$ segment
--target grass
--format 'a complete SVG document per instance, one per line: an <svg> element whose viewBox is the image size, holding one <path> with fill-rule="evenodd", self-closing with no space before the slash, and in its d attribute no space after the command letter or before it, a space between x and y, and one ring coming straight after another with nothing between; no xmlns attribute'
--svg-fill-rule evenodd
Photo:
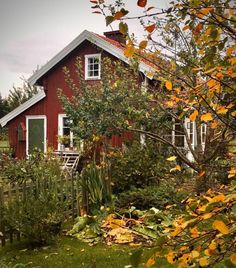
<svg viewBox="0 0 236 268"><path fill-rule="evenodd" d="M57 244L49 247L33 249L27 249L25 242L20 242L0 248L0 267L9 268L13 268L17 263L25 265L21 267L42 268L49 268L53 267L60 268L78 268L82 267L93 268L123 268L126 266L131 264L131 256L137 252L136 248L125 246L108 246L104 244L99 244L92 247L85 243L83 243L74 238L64 237L59 240ZM152 249L145 248L142 254L140 268L145 266L145 264L148 259L155 251ZM163 266L157 265L159 266L151 266L156 267L169 267L169 265L163 263ZM8 265L6 266L1 266L1 262Z"/></svg>

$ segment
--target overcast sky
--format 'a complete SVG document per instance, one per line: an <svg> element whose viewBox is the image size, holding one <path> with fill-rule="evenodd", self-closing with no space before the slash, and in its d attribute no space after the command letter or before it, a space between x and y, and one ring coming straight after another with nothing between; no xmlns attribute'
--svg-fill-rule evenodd
<svg viewBox="0 0 236 268"><path fill-rule="evenodd" d="M5 97L13 86L19 86L21 82L20 77L24 76L27 79L37 67L43 65L70 42L85 29L101 34L105 31L111 30L105 26L104 16L92 14L91 4L89 0L0 0L0 91L1 95ZM150 4L154 4L160 8L166 8L168 0L149 0ZM130 8L135 7L137 0L126 0ZM138 23L134 21L132 31L138 31Z"/></svg>

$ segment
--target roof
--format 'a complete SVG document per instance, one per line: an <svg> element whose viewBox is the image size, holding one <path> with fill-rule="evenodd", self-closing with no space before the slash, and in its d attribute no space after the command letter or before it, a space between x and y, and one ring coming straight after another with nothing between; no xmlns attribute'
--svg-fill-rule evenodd
<svg viewBox="0 0 236 268"><path fill-rule="evenodd" d="M39 91L39 92L27 101L25 102L15 109L0 119L0 125L3 127L11 120L29 108L44 98L45 98L46 95L44 91L42 90Z"/></svg>
<svg viewBox="0 0 236 268"><path fill-rule="evenodd" d="M124 54L124 50L125 46L116 41L89 31L85 30L77 37L62 50L43 66L32 75L28 80L29 84L33 85L37 84L38 80L41 78L52 68L64 58L84 41L87 40L113 55L114 56L127 63L130 61ZM150 62L146 60L141 59L139 67L141 72L142 72L147 76L152 72L158 71L156 67Z"/></svg>

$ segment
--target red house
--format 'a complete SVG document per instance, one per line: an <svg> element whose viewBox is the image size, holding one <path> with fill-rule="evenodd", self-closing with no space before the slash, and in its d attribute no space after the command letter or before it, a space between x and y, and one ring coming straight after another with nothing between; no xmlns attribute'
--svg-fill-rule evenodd
<svg viewBox="0 0 236 268"><path fill-rule="evenodd" d="M36 85L42 88L36 95L2 118L0 120L1 127L8 126L10 146L14 149L15 157L22 158L29 154L36 147L46 152L47 148L51 146L55 150L60 150L60 144L57 137L63 135L68 135L70 140L69 143L73 143L73 133L71 133L68 123L68 119L57 96L57 92L58 88L62 88L67 96L71 96L72 92L68 87L65 81L62 69L65 65L70 70L72 77L76 79L75 61L78 56L82 59L86 81L99 80L101 71L101 59L106 56L115 59L119 59L127 63L129 59L124 56L123 36L117 31L108 32L103 36L85 30L76 38L41 68L29 78L30 85ZM145 80L149 74L157 70L155 70L151 63L144 61L140 61L140 71L144 74ZM115 146L119 145L121 141L119 137L114 137L111 142Z"/></svg>

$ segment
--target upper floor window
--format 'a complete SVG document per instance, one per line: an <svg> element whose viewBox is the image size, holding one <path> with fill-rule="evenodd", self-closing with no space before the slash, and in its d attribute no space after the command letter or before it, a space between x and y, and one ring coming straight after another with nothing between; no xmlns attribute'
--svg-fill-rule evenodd
<svg viewBox="0 0 236 268"><path fill-rule="evenodd" d="M88 80L93 80L100 79L101 71L101 54L92 54L88 55L85 55L85 79Z"/></svg>

